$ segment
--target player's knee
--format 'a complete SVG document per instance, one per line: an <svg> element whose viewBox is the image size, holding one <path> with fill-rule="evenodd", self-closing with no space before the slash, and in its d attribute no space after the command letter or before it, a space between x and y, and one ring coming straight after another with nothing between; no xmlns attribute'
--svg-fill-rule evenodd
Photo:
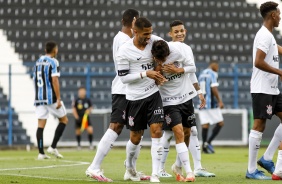
<svg viewBox="0 0 282 184"><path fill-rule="evenodd" d="M218 125L222 127L224 126L224 122L222 121L223 122L219 122Z"/></svg>
<svg viewBox="0 0 282 184"><path fill-rule="evenodd" d="M109 129L110 128L111 129L119 135L120 135L123 129L124 125L120 123L110 123Z"/></svg>
<svg viewBox="0 0 282 184"><path fill-rule="evenodd" d="M191 136L198 136L198 132L196 126L193 126L191 129Z"/></svg>
<svg viewBox="0 0 282 184"><path fill-rule="evenodd" d="M68 119L67 116L63 116L65 117L59 118L59 120L60 122L66 124L68 123Z"/></svg>
<svg viewBox="0 0 282 184"><path fill-rule="evenodd" d="M184 140L184 132L182 128L174 128L173 130L175 137L175 139L182 140Z"/></svg>
<svg viewBox="0 0 282 184"><path fill-rule="evenodd" d="M142 138L142 135L140 131L131 131L130 134L130 140L133 144L138 145L140 142Z"/></svg>

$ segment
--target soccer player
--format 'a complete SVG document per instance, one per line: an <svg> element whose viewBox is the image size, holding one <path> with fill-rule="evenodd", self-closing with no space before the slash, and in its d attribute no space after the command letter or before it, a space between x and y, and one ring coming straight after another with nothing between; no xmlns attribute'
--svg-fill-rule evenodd
<svg viewBox="0 0 282 184"><path fill-rule="evenodd" d="M162 134L162 124L164 120L162 100L157 86L156 81L161 84L167 80L158 72L152 70L154 69L151 51L153 42L162 38L152 35L153 30L151 22L145 18L138 18L135 23L133 31L135 35L133 39L131 39L121 46L116 57L118 65L118 74L121 80L126 86L126 97L127 101L126 116L128 119L127 126L130 130L130 141L128 141L126 148L126 171L125 176L130 176L131 180L138 181L140 180L136 173L132 162L134 155L145 129L147 129L147 123L150 127L150 131L152 140L151 148L152 164L152 174L149 182L160 182L158 178L158 169L160 162L160 155L162 151L162 147L160 142L160 138Z"/></svg>
<svg viewBox="0 0 282 184"><path fill-rule="evenodd" d="M59 123L56 129L52 144L47 150L48 153L54 155L58 158L63 158L56 148L59 140L64 131L65 127L68 122L68 119L66 115L66 111L63 103L60 96L59 75L60 77L59 62L55 58L58 52L58 48L57 44L53 41L48 41L45 46L45 55L41 56L35 63L33 77L35 89L35 99L34 104L36 107L35 111L38 121L38 127L36 135L39 152L38 159L40 160L45 159L49 159L50 157L44 153L43 134L44 128L46 124L49 113L50 113L59 119Z"/></svg>
<svg viewBox="0 0 282 184"><path fill-rule="evenodd" d="M224 106L219 94L218 87L219 85L217 81L218 76L217 71L218 73L219 66L218 62L214 60L210 60L209 67L201 72L199 76L199 82L204 95L206 100L206 105L204 109L200 109L199 112L199 118L202 125L202 139L203 143L202 148L204 153L214 153L214 149L211 143L216 136L217 136L221 129L224 124L222 115L221 110ZM212 135L207 140L209 125L212 125L215 124L215 127L213 128Z"/></svg>
<svg viewBox="0 0 282 184"><path fill-rule="evenodd" d="M93 150L92 140L93 138L93 128L90 121L89 115L91 112L92 108L92 104L90 99L86 98L86 90L84 87L80 87L78 90L78 97L73 103L72 111L75 118L75 130L78 147L79 151L81 148L80 142L81 138L81 132L85 130L83 129L86 128L88 135L90 150ZM83 118L86 118L87 123L86 127L81 127L85 125L82 124Z"/></svg>
<svg viewBox="0 0 282 184"><path fill-rule="evenodd" d="M282 96L278 88L278 81L282 76L282 72L279 68L279 54L282 54L282 47L277 44L272 32L275 27L278 27L280 20L280 11L276 2L266 2L260 5L260 13L263 19L263 25L256 34L253 45L253 73L252 73L250 90L252 97L252 101L254 120L254 124L249 136L249 148L248 167L245 178L262 180L271 179L270 177L265 176L263 172L257 169L257 163L271 173L275 173L274 175L281 177L281 174L274 171L274 165L272 161L273 156L282 139L282 125L280 124L277 128L267 149L263 156L256 162L262 136L266 123L266 119L271 119L274 114L280 118L282 122ZM279 151L278 160L281 159L281 151ZM277 166L281 166L278 161Z"/></svg>
<svg viewBox="0 0 282 184"><path fill-rule="evenodd" d="M192 127L191 128L191 134L188 132L190 135L190 140L188 135L184 135L185 137L185 142L187 146L189 145L188 149L191 153L193 159L194 165L194 173L196 177L213 177L216 175L213 173L211 173L201 166L201 152L198 138L198 134L196 126L196 121L191 122ZM164 148L163 154L161 160L161 166L159 172L159 177L170 177L172 176L165 171L165 164L169 150L170 145L170 141L173 135L171 130L168 126L169 130L164 130L164 132L161 140ZM186 35L187 30L185 28L183 22L179 20L175 20L170 24L170 28L169 35L173 42L184 42ZM197 92L198 96L201 101L200 108L205 107L205 99L199 86L197 78L195 73L189 73L188 75L194 87ZM192 50L190 46L186 45L186 50L182 54L187 57L191 57L194 63L194 58ZM181 163L178 156L174 168L178 167L181 171ZM187 133L187 131L184 130L184 133Z"/></svg>
<svg viewBox="0 0 282 184"><path fill-rule="evenodd" d="M179 158L187 174L186 178L182 175L182 171L180 172L175 168L176 164L173 164L172 168L176 175L176 181L195 182L195 176L191 169L190 164L189 158L188 149L184 141L184 126L188 134L190 134L190 129L195 117L193 104L192 100L197 94L189 78L188 73L195 73L196 69L192 56L186 57L180 53L184 52L187 49L185 44L178 42L171 42L167 43L162 40L158 41L154 42L152 49L152 54L154 59L159 66L157 68L161 68L162 73L168 81L159 87L163 103L164 108L165 122L163 126L164 128L169 127L173 132L175 136L176 144L176 150Z"/></svg>
<svg viewBox="0 0 282 184"><path fill-rule="evenodd" d="M104 176L103 171L101 168L101 164L104 158L112 147L114 142L120 134L123 128L126 123L125 116L126 101L125 94L125 90L126 86L122 82L117 74L112 83L112 106L111 121L108 129L103 136L100 141L97 147L97 151L93 161L86 171L86 175L96 180L104 182L111 182L112 180ZM122 28L114 38L113 43L113 57L115 65L115 69L117 73L117 69L116 54L118 50L126 41L130 40L133 35L132 29L132 25L134 24L135 19L139 17L138 11L134 9L128 9L124 11L122 18ZM136 172L136 161L141 149L141 145L139 144L134 155L133 164ZM147 180L150 178L141 172L137 172L141 180ZM126 176L125 178L126 180L131 179Z"/></svg>

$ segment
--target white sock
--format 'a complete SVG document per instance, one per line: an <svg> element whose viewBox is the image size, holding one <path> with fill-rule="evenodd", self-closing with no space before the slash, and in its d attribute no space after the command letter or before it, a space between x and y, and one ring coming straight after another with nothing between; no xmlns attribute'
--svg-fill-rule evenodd
<svg viewBox="0 0 282 184"><path fill-rule="evenodd" d="M151 149L152 165L152 175L157 175L159 170L160 162L162 153L163 149L162 151L162 146L160 140L160 138L151 138L152 140Z"/></svg>
<svg viewBox="0 0 282 184"><path fill-rule="evenodd" d="M135 153L132 161L133 167L136 171L136 163L138 156L139 158L140 151L142 147L141 142L143 138L143 137L142 135L140 142L137 147L135 151Z"/></svg>
<svg viewBox="0 0 282 184"><path fill-rule="evenodd" d="M185 143L183 142L184 143L180 143L176 144L176 150L178 154L179 158L181 161L182 165L184 168L186 172L186 173L191 172L192 172L191 166L190 165L189 156L188 149Z"/></svg>
<svg viewBox="0 0 282 184"><path fill-rule="evenodd" d="M281 173L282 171L282 150L279 150L278 152L277 161L274 173Z"/></svg>
<svg viewBox="0 0 282 184"><path fill-rule="evenodd" d="M256 130L251 130L249 136L249 148L248 165L248 169L249 173L253 173L257 168L257 157L260 146L260 144L262 137L263 132L254 131Z"/></svg>
<svg viewBox="0 0 282 184"><path fill-rule="evenodd" d="M180 159L178 153L176 154L176 158L175 165L178 167L182 167L182 164Z"/></svg>
<svg viewBox="0 0 282 184"><path fill-rule="evenodd" d="M163 147L163 151L161 159L160 168L158 169L162 170L160 169L165 169L165 163L169 152L170 142L171 139L173 135L173 132L171 131L165 130L162 137L161 138L161 143Z"/></svg>
<svg viewBox="0 0 282 184"><path fill-rule="evenodd" d="M118 135L116 132L111 129L108 129L103 136L100 141L98 145L96 154L89 168L93 170L100 170L100 167L102 162L104 158L108 153L116 139L117 139Z"/></svg>
<svg viewBox="0 0 282 184"><path fill-rule="evenodd" d="M280 122L280 125L277 127L272 139L270 143L267 148L267 149L264 154L264 159L267 160L272 160L274 155L276 151L279 146L280 142L282 139L282 126Z"/></svg>
<svg viewBox="0 0 282 184"><path fill-rule="evenodd" d="M133 158L135 154L136 150L138 146L139 145L134 145L131 141L130 139L127 143L126 148L126 168L131 168L135 167L133 165Z"/></svg>
<svg viewBox="0 0 282 184"><path fill-rule="evenodd" d="M199 142L197 135L198 135L196 126L192 126L194 127L191 127L191 132L189 146L189 150L191 153L193 159L194 165L194 170L200 169L202 168L201 161L201 150Z"/></svg>

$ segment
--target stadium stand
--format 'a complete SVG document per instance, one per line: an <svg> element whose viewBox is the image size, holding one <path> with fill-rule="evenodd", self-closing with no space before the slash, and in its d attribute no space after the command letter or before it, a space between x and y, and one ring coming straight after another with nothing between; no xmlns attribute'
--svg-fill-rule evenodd
<svg viewBox="0 0 282 184"><path fill-rule="evenodd" d="M154 33L168 40L167 32L171 21L177 19L183 20L188 31L186 42L192 47L199 72L206 67L208 61L215 59L221 63L221 68L219 74L220 89L226 108L234 108L234 87L233 66L238 63L238 84L239 92L238 96L239 108L249 108L251 101L249 86L252 58L252 45L255 34L261 25L261 19L255 4L249 4L244 0L231 1L226 0L132 0L12 0L0 0L0 26L25 65L31 74L33 63L43 52L45 40L56 40L59 44L59 52L58 59L61 63L62 76L60 80L62 88L62 96L67 108L71 108L71 101L76 94L77 87L86 85L87 73L90 72L90 94L95 108L111 108L111 82L114 76L111 47L113 38L122 26L120 22L122 11L128 8L135 8L140 10L142 16L148 17L153 23ZM275 30L274 35L278 43L282 41L282 36ZM90 70L86 69L89 64Z"/></svg>

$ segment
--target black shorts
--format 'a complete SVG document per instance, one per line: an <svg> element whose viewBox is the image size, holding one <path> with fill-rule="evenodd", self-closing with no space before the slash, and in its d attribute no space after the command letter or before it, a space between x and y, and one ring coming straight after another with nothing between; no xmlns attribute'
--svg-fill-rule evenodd
<svg viewBox="0 0 282 184"><path fill-rule="evenodd" d="M253 113L254 119L271 119L273 115L277 113L278 112L282 112L282 95L281 93L277 95L272 95L260 93L252 93L252 101Z"/></svg>
<svg viewBox="0 0 282 184"><path fill-rule="evenodd" d="M178 105L174 105L166 106L164 108L165 119L165 123L163 125L163 129L166 130L171 130L172 128L173 127L181 123L182 123L183 127L191 128L192 126L196 126L196 120L194 112L194 107L192 99L184 103Z"/></svg>
<svg viewBox="0 0 282 184"><path fill-rule="evenodd" d="M77 120L75 120L75 127L76 129L80 129L82 124L82 118L84 117L81 117ZM88 126L92 126L91 123L89 116L88 117Z"/></svg>
<svg viewBox="0 0 282 184"><path fill-rule="evenodd" d="M111 119L111 123L115 123L126 124L125 114L126 104L127 103L126 96L124 95L117 94L113 94L112 97L112 106Z"/></svg>
<svg viewBox="0 0 282 184"><path fill-rule="evenodd" d="M149 126L154 123L162 123L164 122L164 118L162 100L159 92L157 92L144 99L133 101L127 101L126 115L127 117L127 128L131 130L132 131L137 131L147 129L147 125Z"/></svg>

